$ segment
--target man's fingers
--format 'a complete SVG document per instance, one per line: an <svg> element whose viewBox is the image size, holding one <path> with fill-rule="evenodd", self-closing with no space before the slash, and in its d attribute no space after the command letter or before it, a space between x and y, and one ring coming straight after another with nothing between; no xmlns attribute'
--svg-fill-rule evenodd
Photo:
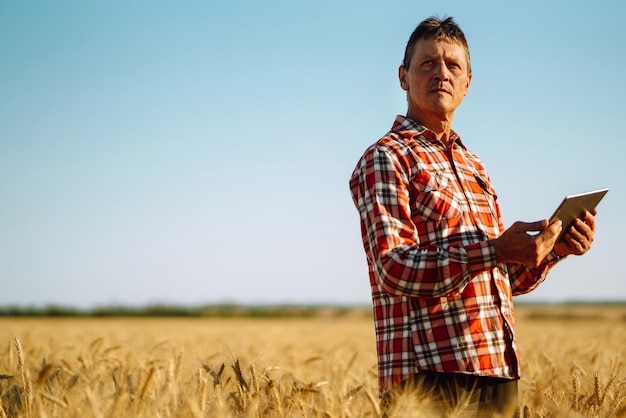
<svg viewBox="0 0 626 418"><path fill-rule="evenodd" d="M595 210L591 213L589 212L585 212L582 218L582 221L593 231L595 231L595 215L597 214L597 210Z"/></svg>

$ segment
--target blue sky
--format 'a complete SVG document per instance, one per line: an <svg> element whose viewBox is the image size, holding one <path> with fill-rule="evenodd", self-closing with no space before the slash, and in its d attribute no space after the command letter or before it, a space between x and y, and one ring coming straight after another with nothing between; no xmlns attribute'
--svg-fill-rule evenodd
<svg viewBox="0 0 626 418"><path fill-rule="evenodd" d="M369 289L357 215L349 195L348 178L363 150L388 131L395 115L406 112L406 99L397 82L397 70L409 35L421 19L432 15L453 16L465 32L470 45L474 76L470 92L455 115L454 126L468 146L482 157L495 184L507 227L517 220L532 221L549 217L563 196L603 187L612 189L599 207L595 247L585 257L573 257L560 264L537 291L518 300L626 299L626 282L621 264L626 183L623 168L626 98L624 28L626 5L615 1L468 2L276 1L218 1L142 2L37 1L0 2L0 275L3 284L0 305L66 305L85 307L113 304L296 303L370 303Z"/></svg>

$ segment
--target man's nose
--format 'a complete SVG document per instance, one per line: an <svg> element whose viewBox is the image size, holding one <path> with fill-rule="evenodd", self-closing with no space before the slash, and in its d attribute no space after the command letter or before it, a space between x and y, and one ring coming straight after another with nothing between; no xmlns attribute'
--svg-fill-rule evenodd
<svg viewBox="0 0 626 418"><path fill-rule="evenodd" d="M450 73L448 68L447 67L444 62L439 62L434 68L434 72L433 76L436 80L443 81L448 81L450 77Z"/></svg>

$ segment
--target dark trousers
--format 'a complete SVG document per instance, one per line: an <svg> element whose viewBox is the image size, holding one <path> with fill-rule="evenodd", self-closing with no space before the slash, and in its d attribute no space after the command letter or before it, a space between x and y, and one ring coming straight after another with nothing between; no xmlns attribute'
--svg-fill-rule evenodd
<svg viewBox="0 0 626 418"><path fill-rule="evenodd" d="M381 401L383 417L393 418L400 417L499 417L508 418L517 416L517 405L518 401L517 380L495 378L453 373L441 373L425 371L421 372L397 385L384 395Z"/></svg>

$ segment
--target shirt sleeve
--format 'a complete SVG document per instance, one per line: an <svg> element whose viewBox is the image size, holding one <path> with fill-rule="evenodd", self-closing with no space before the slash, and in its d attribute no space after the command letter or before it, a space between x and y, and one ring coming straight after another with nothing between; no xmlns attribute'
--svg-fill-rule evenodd
<svg viewBox="0 0 626 418"><path fill-rule="evenodd" d="M397 296L443 297L463 290L476 274L496 267L495 249L490 239L463 246L452 246L421 243L409 206L409 184L408 167L397 154L383 147L371 147L364 155L354 171L351 181L352 196L360 215L363 242L370 266L373 270L384 292Z"/></svg>
<svg viewBox="0 0 626 418"><path fill-rule="evenodd" d="M544 282L547 277L549 271L560 261L565 258L557 255L553 250L546 257L538 267L532 268L526 267L520 264L509 263L507 266L508 273L513 295L519 295L528 293L537 288L540 284Z"/></svg>

